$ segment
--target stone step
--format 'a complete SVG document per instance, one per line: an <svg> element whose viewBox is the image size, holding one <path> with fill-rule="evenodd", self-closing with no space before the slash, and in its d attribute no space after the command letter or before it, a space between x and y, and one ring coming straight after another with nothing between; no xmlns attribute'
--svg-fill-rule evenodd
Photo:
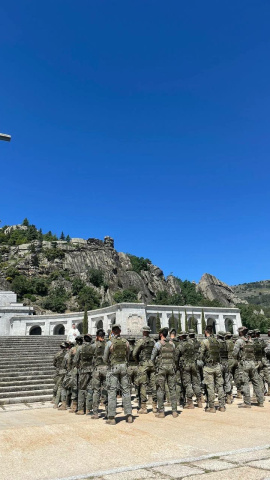
<svg viewBox="0 0 270 480"><path fill-rule="evenodd" d="M52 394L48 394L44 395L29 396L19 397L11 397L3 399L0 399L0 405L13 404L22 403L26 403L41 402L50 401L52 398Z"/></svg>
<svg viewBox="0 0 270 480"><path fill-rule="evenodd" d="M19 372L16 370L13 372L8 371L3 373L1 373L1 380L8 378L17 379L15 378L22 379L26 379L30 377L33 378L41 376L51 376L53 377L55 370L49 371L48 372L46 369L36 370L26 371L24 370Z"/></svg>
<svg viewBox="0 0 270 480"><path fill-rule="evenodd" d="M11 367L0 370L0 376L1 378L4 374L19 373L26 375L29 375L30 372L33 376L33 374L38 371L41 371L48 375L50 372L53 376L55 371L54 367L47 367L43 365L38 366L35 365L31 366L27 367L29 368L23 367L25 368Z"/></svg>
<svg viewBox="0 0 270 480"><path fill-rule="evenodd" d="M22 377L21 376L22 380L18 380L18 377L15 377L13 380L12 377L7 377L4 382L3 380L2 382L3 378L1 378L0 385L0 387L22 386L24 386L27 382L27 385L38 385L43 383L45 384L49 383L53 383L51 375L41 375L37 377L39 378L35 378L35 376Z"/></svg>
<svg viewBox="0 0 270 480"><path fill-rule="evenodd" d="M41 357L43 356L26 356L17 358L19 357L14 358L10 357L1 357L0 362L0 366L5 365L12 365L16 364L20 365L24 364L28 364L32 362L42 362L51 363L52 365L53 360L53 356L49 357L50 356Z"/></svg>
<svg viewBox="0 0 270 480"><path fill-rule="evenodd" d="M6 392L21 392L26 391L49 390L53 389L54 384L51 382L49 383L29 385L27 381L27 384L21 385L11 386L7 386L1 387L0 385L0 399L3 393L5 397Z"/></svg>
<svg viewBox="0 0 270 480"><path fill-rule="evenodd" d="M15 392L1 392L0 395L0 402L2 399L9 398L15 398L25 396L45 395L49 395L52 394L53 390L53 388L47 388L49 389L31 390L23 390Z"/></svg>

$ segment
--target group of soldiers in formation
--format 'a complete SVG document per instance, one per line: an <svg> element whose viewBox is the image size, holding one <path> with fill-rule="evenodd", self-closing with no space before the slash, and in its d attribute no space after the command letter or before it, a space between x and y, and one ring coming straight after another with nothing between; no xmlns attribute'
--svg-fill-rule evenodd
<svg viewBox="0 0 270 480"><path fill-rule="evenodd" d="M215 402L217 394L218 402L218 411L225 412L226 405L233 402L233 384L237 390L236 398L243 398L243 403L239 404L239 408L251 408L251 403L256 402L257 406L264 407L264 395L270 395L270 329L268 333L269 340L261 339L259 330L249 331L245 326L238 328L238 336L228 332L219 331L214 337L211 326L206 327L204 340L199 341L194 330L182 331L177 336L176 329L161 328L157 339L150 335L150 328L146 325L142 330L142 338L137 340L133 337L127 339L121 336L121 328L119 324L114 324L108 340L103 329L97 329L95 340L90 334L76 336L75 343L67 341L60 345L61 349L54 357L54 365L56 369L53 403L56 408L80 415L90 415L92 419L100 419L99 408L101 404L105 405L105 422L114 426L116 420L117 396L122 396L122 406L128 423L133 423L132 408L132 391L136 396L138 414L147 414L148 395L152 397L152 412L159 418L165 418L164 404L171 405L171 413L174 418L178 417L178 404L185 409L203 408L203 403L206 403L205 412L216 413ZM253 386L253 399L250 394L250 382Z"/></svg>

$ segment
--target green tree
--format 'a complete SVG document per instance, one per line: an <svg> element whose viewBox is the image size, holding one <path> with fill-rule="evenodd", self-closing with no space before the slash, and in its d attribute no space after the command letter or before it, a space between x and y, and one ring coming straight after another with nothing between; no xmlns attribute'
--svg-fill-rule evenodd
<svg viewBox="0 0 270 480"><path fill-rule="evenodd" d="M67 292L65 291L64 287L60 286L61 287L58 287L49 294L45 299L43 303L43 307L57 313L64 313L66 309L66 301L68 300L69 296Z"/></svg>
<svg viewBox="0 0 270 480"><path fill-rule="evenodd" d="M104 282L104 276L103 272L99 269L90 268L88 271L88 278L90 282L91 283L98 288L102 286Z"/></svg>
<svg viewBox="0 0 270 480"><path fill-rule="evenodd" d="M30 242L37 239L38 237L38 232L35 226L36 225L29 225L26 232L26 236L29 243Z"/></svg>
<svg viewBox="0 0 270 480"><path fill-rule="evenodd" d="M83 333L84 335L88 333L88 314L86 306L84 310L83 325Z"/></svg>
<svg viewBox="0 0 270 480"><path fill-rule="evenodd" d="M66 240L69 244L71 239L71 238L68 234L66 237Z"/></svg>
<svg viewBox="0 0 270 480"><path fill-rule="evenodd" d="M159 312L157 312L156 319L156 330L158 333L161 328L161 322Z"/></svg>
<svg viewBox="0 0 270 480"><path fill-rule="evenodd" d="M86 285L83 280L82 281L79 277L75 277L72 283L72 291L73 295L78 295L79 293Z"/></svg>
<svg viewBox="0 0 270 480"><path fill-rule="evenodd" d="M138 301L137 292L135 289L129 288L131 289L125 289L121 291L115 293L113 298L116 303L122 303L124 302L135 303Z"/></svg>
<svg viewBox="0 0 270 480"><path fill-rule="evenodd" d="M172 314L169 320L169 327L170 329L175 328L175 317L173 312L172 310Z"/></svg>
<svg viewBox="0 0 270 480"><path fill-rule="evenodd" d="M101 298L99 294L93 287L85 286L80 290L77 299L80 309L84 310L85 308L88 310L92 310L98 308L100 305L100 298Z"/></svg>
<svg viewBox="0 0 270 480"><path fill-rule="evenodd" d="M187 313L185 308L185 331L188 332L188 318Z"/></svg>
<svg viewBox="0 0 270 480"><path fill-rule="evenodd" d="M180 333L182 329L181 328L181 315L179 311L178 316L178 324L177 333Z"/></svg>
<svg viewBox="0 0 270 480"><path fill-rule="evenodd" d="M26 218L25 218L22 223L22 225L28 227L29 225L29 220Z"/></svg>
<svg viewBox="0 0 270 480"><path fill-rule="evenodd" d="M129 258L132 266L132 270L138 273L139 274L142 272L140 271L145 271L149 270L150 264L151 266L151 262L148 258L138 257L134 255L128 254L127 255Z"/></svg>
<svg viewBox="0 0 270 480"><path fill-rule="evenodd" d="M62 231L60 236L60 240L63 241L65 241L65 236L63 231Z"/></svg>
<svg viewBox="0 0 270 480"><path fill-rule="evenodd" d="M206 323L205 319L204 310L202 309L201 319L202 333L204 333L206 328Z"/></svg>

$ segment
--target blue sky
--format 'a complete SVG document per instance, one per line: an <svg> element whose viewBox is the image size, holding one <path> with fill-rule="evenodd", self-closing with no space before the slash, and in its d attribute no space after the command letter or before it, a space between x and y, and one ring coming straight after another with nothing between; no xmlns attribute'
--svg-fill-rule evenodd
<svg viewBox="0 0 270 480"><path fill-rule="evenodd" d="M172 272L181 278L198 281L203 273L208 272L231 284L270 279L269 179L270 125L270 4L268 0L221 2L213 1L105 0L51 0L44 2L10 0L1 6L0 37L1 74L0 131L12 134L12 143L0 143L1 179L0 216L3 225L19 223L25 217L42 229L77 237L114 237L116 249L149 258L163 269L166 275Z"/></svg>

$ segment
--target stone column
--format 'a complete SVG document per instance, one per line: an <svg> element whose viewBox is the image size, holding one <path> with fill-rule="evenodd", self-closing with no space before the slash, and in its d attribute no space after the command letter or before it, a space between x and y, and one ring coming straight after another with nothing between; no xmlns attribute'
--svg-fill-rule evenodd
<svg viewBox="0 0 270 480"><path fill-rule="evenodd" d="M168 320L168 316L167 312L162 312L161 319L161 327L163 328L167 327L168 329L169 324Z"/></svg>

